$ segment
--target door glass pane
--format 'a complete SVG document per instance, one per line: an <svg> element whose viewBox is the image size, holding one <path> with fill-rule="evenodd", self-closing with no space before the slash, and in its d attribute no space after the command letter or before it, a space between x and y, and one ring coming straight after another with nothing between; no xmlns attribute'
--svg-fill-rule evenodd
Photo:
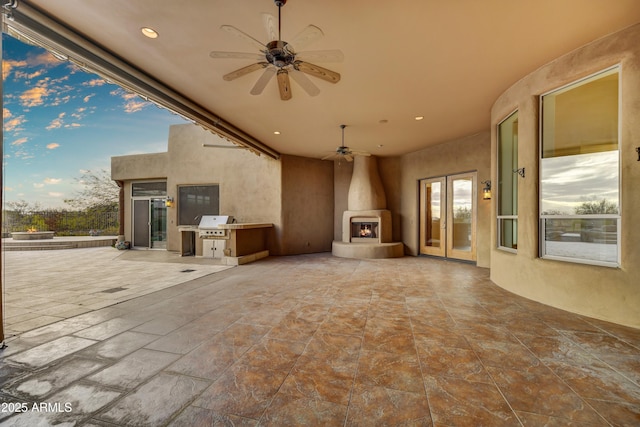
<svg viewBox="0 0 640 427"><path fill-rule="evenodd" d="M153 248L166 249L166 208L164 199L151 199L152 206L151 211L151 247Z"/></svg>
<svg viewBox="0 0 640 427"><path fill-rule="evenodd" d="M453 198L452 202L453 222L453 238L452 247L456 250L471 251L473 200L473 183L471 178L461 178L453 180L452 185L452 190Z"/></svg>
<svg viewBox="0 0 640 427"><path fill-rule="evenodd" d="M442 186L440 182L432 182L425 184L425 194L426 204L425 208L427 217L425 224L426 229L424 246L435 247L441 247L442 242L441 235L442 202Z"/></svg>

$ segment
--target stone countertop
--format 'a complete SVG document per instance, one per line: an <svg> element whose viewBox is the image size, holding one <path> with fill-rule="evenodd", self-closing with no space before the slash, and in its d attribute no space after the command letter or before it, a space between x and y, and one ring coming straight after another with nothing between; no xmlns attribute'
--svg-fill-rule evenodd
<svg viewBox="0 0 640 427"><path fill-rule="evenodd" d="M273 223L234 223L232 224L219 224L217 228L231 230L246 229L265 228L269 228L273 227Z"/></svg>

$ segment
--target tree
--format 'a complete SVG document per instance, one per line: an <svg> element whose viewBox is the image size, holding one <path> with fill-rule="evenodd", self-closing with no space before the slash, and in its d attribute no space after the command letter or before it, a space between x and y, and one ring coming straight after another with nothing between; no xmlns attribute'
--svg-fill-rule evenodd
<svg viewBox="0 0 640 427"><path fill-rule="evenodd" d="M608 201L605 198L600 201L585 201L579 206L575 208L575 214L579 215L598 214L618 214L618 207L616 203Z"/></svg>
<svg viewBox="0 0 640 427"><path fill-rule="evenodd" d="M89 170L83 173L82 177L75 178L76 182L82 184L84 188L74 194L75 198L65 199L65 203L79 210L103 210L107 208L112 208L118 205L119 195L119 188L115 181L112 180L109 172L103 169L96 171Z"/></svg>

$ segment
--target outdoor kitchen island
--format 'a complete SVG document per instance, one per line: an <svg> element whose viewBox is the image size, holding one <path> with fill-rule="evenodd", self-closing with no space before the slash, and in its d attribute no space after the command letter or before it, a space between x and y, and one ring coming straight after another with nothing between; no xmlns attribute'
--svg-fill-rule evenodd
<svg viewBox="0 0 640 427"><path fill-rule="evenodd" d="M272 223L233 223L229 224L218 224L219 229L227 230L229 234L222 263L228 265L242 265L269 256L269 252L267 248L268 235L273 227Z"/></svg>

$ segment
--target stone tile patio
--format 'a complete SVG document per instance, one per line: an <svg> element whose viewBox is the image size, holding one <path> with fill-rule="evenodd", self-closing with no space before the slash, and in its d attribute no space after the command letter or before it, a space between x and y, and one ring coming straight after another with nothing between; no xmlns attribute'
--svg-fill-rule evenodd
<svg viewBox="0 0 640 427"><path fill-rule="evenodd" d="M329 253L268 259L209 275L25 332L8 343L0 356L0 401L27 406L26 413L0 413L0 425L27 426L67 423L88 426L310 425L363 426L401 425L408 426L567 426L628 426L640 424L640 331L572 314L520 298L491 284L487 270L468 265L423 258L407 258L369 261L334 258ZM52 404L49 411L33 411L34 402Z"/></svg>
<svg viewBox="0 0 640 427"><path fill-rule="evenodd" d="M147 251L141 250L119 251L111 247L98 247L82 249L24 251L2 251L5 289L4 301L5 317L5 335L12 336L49 324L121 302L199 277L221 271L230 267L221 265L214 260L191 257L182 257L168 251Z"/></svg>

